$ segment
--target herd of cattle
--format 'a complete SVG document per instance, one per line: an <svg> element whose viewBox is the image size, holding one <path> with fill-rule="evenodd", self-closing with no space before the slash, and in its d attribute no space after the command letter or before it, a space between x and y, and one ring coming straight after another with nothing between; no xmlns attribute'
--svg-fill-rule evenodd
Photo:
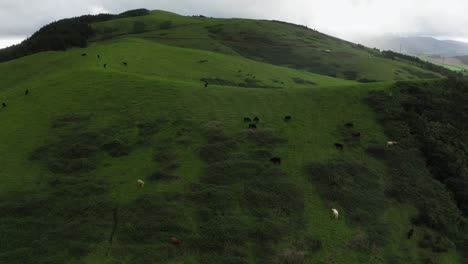
<svg viewBox="0 0 468 264"><path fill-rule="evenodd" d="M248 129L254 132L257 128L257 126L260 121L259 117L255 116L252 120L250 117L244 117L243 121L248 124ZM273 157L269 160L275 165L281 165L281 157ZM170 242L175 245L178 246L182 244L182 241L181 241L175 237L171 237ZM339 219L339 213L337 209L333 208L331 210L333 215L335 219ZM335 148L338 150L344 150L344 145L340 143L334 143ZM388 141L386 145L388 147L394 146L399 143L395 141ZM352 132L351 135L355 138L360 138L362 133L358 132ZM407 238L409 239L413 236L414 230L412 227L407 234ZM143 180L139 179L137 181L137 185L144 188L145 183ZM284 117L284 122L290 122L293 118L289 115ZM344 127L352 128L354 127L354 123L346 123ZM2 108L6 108L7 106L6 102L2 102ZM30 93L28 89L23 93L27 96ZM126 62L121 62L125 67L129 64ZM85 57L87 54L82 52L81 56ZM204 86L208 88L208 82L205 82ZM107 68L107 64L103 64L103 68ZM97 57L99 59L102 57L98 54Z"/></svg>

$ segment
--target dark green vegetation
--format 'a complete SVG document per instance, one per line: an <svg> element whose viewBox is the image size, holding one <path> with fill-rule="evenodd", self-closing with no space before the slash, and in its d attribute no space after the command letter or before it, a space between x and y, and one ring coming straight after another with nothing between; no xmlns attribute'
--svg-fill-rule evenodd
<svg viewBox="0 0 468 264"><path fill-rule="evenodd" d="M103 14L97 15L86 15L69 19L65 19L46 25L20 44L16 45L0 50L0 62L7 61L44 51L62 51L72 47L86 47L88 44L88 39L94 35L95 33L90 24L93 23L120 18L148 15L150 11L143 9L139 9L137 10L131 10L118 15Z"/></svg>
<svg viewBox="0 0 468 264"><path fill-rule="evenodd" d="M390 183L388 194L401 201L411 202L416 204L419 210L419 215L412 220L415 225L422 225L432 228L439 233L435 236L427 234L420 241L421 247L430 248L435 252L445 251L457 244L461 251L466 254L468 237L466 222L460 215L468 213L468 177L467 164L468 144L466 130L468 90L468 82L462 79L452 78L447 80L427 82L400 82L388 91L373 92L368 98L369 102L381 115L381 120L389 136L399 139L399 145L383 158L392 165ZM465 261L468 261L468 255L465 254Z"/></svg>
<svg viewBox="0 0 468 264"><path fill-rule="evenodd" d="M153 11L148 14L125 15L89 25L94 33L86 48L74 48L58 52L43 52L0 64L0 101L7 104L0 112L0 180L0 263L410 263L462 263L468 242L465 237L466 174L458 173L466 167L465 117L466 85L460 81L376 82L380 80L410 79L440 77L437 73L425 70L403 58L387 59L375 55L375 51L333 38L304 27L280 22L180 16L162 11ZM385 147L388 140L398 140L400 145ZM339 209L340 219L334 219L331 208ZM311 73L316 71L341 78ZM139 187L137 180L145 181L144 187Z"/></svg>

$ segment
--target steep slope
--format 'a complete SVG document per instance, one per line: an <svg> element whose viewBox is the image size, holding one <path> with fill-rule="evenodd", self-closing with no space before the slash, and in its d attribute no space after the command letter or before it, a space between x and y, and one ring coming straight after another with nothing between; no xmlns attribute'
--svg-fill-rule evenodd
<svg viewBox="0 0 468 264"><path fill-rule="evenodd" d="M330 76L353 80L360 80L364 82L379 80L399 80L421 78L438 78L439 74L419 68L419 65L403 60L391 60L384 58L380 52L337 39L305 27L277 21L271 21L236 19L220 19L201 17L187 17L161 11L152 11L150 15L130 18L117 19L93 24L93 28L96 32L95 40L99 40L117 38L121 35L131 34L136 37L143 38L170 45L213 51L227 54L243 56L252 59L299 69Z"/></svg>
<svg viewBox="0 0 468 264"><path fill-rule="evenodd" d="M207 49L207 39L182 39L163 44L150 37L162 26L194 33L191 27L173 27L174 23L187 23L200 18L182 17L167 23L173 14L158 11L149 16L121 19L94 26L108 25L108 39L98 41L99 35L89 47L58 52L45 52L0 64L0 102L7 105L0 109L0 180L0 263L403 263L463 263L454 242L427 225L412 226L421 214L432 216L440 207L428 214L413 199L395 199L394 179L401 176L384 157L399 157L403 162L399 169L419 170L411 162L420 157L414 152L384 147L388 139L374 112L364 101L370 91L381 91L388 100L386 91L393 83L361 84L246 58L220 41L213 41L218 51ZM441 196L441 205L447 205L434 220L449 218L443 227L461 221L443 213L458 211L441 185L436 183L426 195ZM127 31L147 28L145 33L128 36ZM341 214L337 220L333 218L331 208L337 208ZM419 178L433 184L427 173ZM144 187L137 186L138 179L146 181ZM269 159L280 158L280 164L273 164ZM409 229L415 233L412 239L407 238ZM423 162L417 160L417 166L425 168Z"/></svg>
<svg viewBox="0 0 468 264"><path fill-rule="evenodd" d="M378 197L382 198L386 172L385 165L365 153L364 146L386 141L381 128L370 118L375 114L361 101L368 91L379 87L374 85L360 86L354 83L216 53L171 47L144 40L123 38L118 40L64 52L48 52L1 64L0 99L8 105L0 111L2 143L0 147L1 211L0 261L11 263L74 263L78 261L89 263L235 263L283 262L298 259L308 262L331 261L338 263L361 263L388 256L415 262L430 253L417 247L417 241L403 239L415 209L388 199L377 215L379 220L368 227L367 220L354 221L355 214L320 194L304 169L309 163L341 159L366 166L372 188L376 188ZM358 140L351 139L342 125L351 121L365 136ZM378 249L365 246L364 235L370 232L384 235L386 239L372 239ZM441 263L457 263L457 254L452 250L438 255ZM257 130L248 130L242 118L260 116ZM361 190L363 185L348 198L357 197L355 206L365 208ZM226 81L206 87L200 79L209 78ZM342 218L333 220L330 207L338 207ZM268 161L274 155L282 158L281 166L275 166ZM346 142L344 151L336 150L333 142ZM172 245L168 239L173 236L182 241L182 246ZM247 73L256 77L257 82L243 82ZM137 188L136 179L146 180L144 188ZM230 83L245 83L247 87L238 87ZM290 123L283 120L286 115L292 116Z"/></svg>

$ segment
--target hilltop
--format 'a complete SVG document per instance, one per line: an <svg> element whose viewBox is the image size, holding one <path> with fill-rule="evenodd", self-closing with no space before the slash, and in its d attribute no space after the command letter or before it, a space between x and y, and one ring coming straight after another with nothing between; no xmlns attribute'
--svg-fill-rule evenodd
<svg viewBox="0 0 468 264"><path fill-rule="evenodd" d="M334 38L301 26L275 21L189 17L162 11L139 10L122 14L75 18L45 28L33 38L0 54L14 56L0 63L0 116L0 180L0 263L351 263L462 263L467 259L466 214L466 132L466 80L441 77L440 69L407 56L373 50ZM400 143L390 148L386 143L396 139ZM339 219L333 218L332 207L339 211ZM64 44L55 50L48 43ZM65 36L55 33L67 27Z"/></svg>

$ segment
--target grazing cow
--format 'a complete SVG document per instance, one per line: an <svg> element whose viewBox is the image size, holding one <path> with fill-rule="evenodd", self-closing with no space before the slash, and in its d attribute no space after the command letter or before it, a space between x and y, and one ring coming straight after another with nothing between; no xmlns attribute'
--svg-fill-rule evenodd
<svg viewBox="0 0 468 264"><path fill-rule="evenodd" d="M408 237L406 238L411 239L414 233L414 228L412 228L408 231L407 236Z"/></svg>
<svg viewBox="0 0 468 264"><path fill-rule="evenodd" d="M252 129L254 130L257 129L257 125L255 124L249 124L249 127L247 128Z"/></svg>
<svg viewBox="0 0 468 264"><path fill-rule="evenodd" d="M343 144L337 143L334 144L334 145L336 149L341 150L345 149L344 148Z"/></svg>
<svg viewBox="0 0 468 264"><path fill-rule="evenodd" d="M209 84L207 83L209 82L205 82L204 87L207 88Z"/></svg>
<svg viewBox="0 0 468 264"><path fill-rule="evenodd" d="M107 66L107 64L104 64L103 67L106 68Z"/></svg>
<svg viewBox="0 0 468 264"><path fill-rule="evenodd" d="M122 62L124 66L127 66L129 64L126 62Z"/></svg>
<svg viewBox="0 0 468 264"><path fill-rule="evenodd" d="M354 127L354 124L350 122L348 123L346 123L345 126L348 127Z"/></svg>
<svg viewBox="0 0 468 264"><path fill-rule="evenodd" d="M175 237L171 237L170 240L170 241L173 245L180 246L182 243L183 242Z"/></svg>
<svg viewBox="0 0 468 264"><path fill-rule="evenodd" d="M138 181L137 179L137 183L140 187L144 187L145 183L143 180L139 179Z"/></svg>
<svg viewBox="0 0 468 264"><path fill-rule="evenodd" d="M285 116L284 119L286 121L291 121L292 117L290 116Z"/></svg>
<svg viewBox="0 0 468 264"><path fill-rule="evenodd" d="M358 138L361 137L361 133L359 132L353 132L352 135L354 138Z"/></svg>
<svg viewBox="0 0 468 264"><path fill-rule="evenodd" d="M252 120L248 117L244 117L244 122L249 122L249 124Z"/></svg>
<svg viewBox="0 0 468 264"><path fill-rule="evenodd" d="M83 57L88 55L86 53L82 53L81 56L83 56Z"/></svg>
<svg viewBox="0 0 468 264"><path fill-rule="evenodd" d="M5 102L3 102L2 105L3 109L4 108L7 106Z"/></svg>
<svg viewBox="0 0 468 264"><path fill-rule="evenodd" d="M98 53L97 58L100 59L100 55Z"/></svg>
<svg viewBox="0 0 468 264"><path fill-rule="evenodd" d="M388 147L393 146L398 144L398 142L394 141L388 141L386 145Z"/></svg>
<svg viewBox="0 0 468 264"><path fill-rule="evenodd" d="M29 90L27 90L29 89L25 90L25 95L28 95L29 94Z"/></svg>
<svg viewBox="0 0 468 264"><path fill-rule="evenodd" d="M339 213L337 209L333 208L331 209L333 214L336 220L337 219L339 218Z"/></svg>
<svg viewBox="0 0 468 264"><path fill-rule="evenodd" d="M257 123L261 120L257 117L257 116L252 120Z"/></svg>
<svg viewBox="0 0 468 264"><path fill-rule="evenodd" d="M271 162L276 165L280 165L281 163L281 158L277 157L274 157L270 159Z"/></svg>

